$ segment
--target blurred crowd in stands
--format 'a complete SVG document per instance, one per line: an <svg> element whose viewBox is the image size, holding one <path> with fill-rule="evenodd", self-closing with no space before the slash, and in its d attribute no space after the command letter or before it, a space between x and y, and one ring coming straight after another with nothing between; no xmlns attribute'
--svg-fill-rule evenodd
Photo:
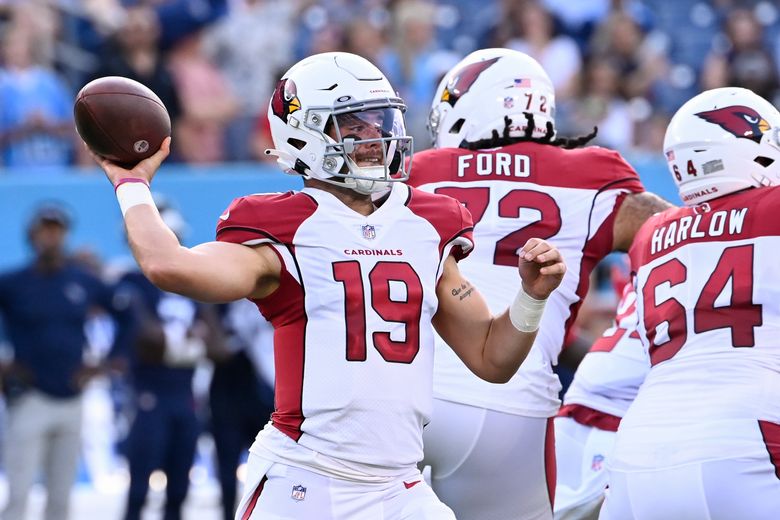
<svg viewBox="0 0 780 520"><path fill-rule="evenodd" d="M766 98L780 100L780 11L775 2L763 0L590 0L578 2L559 0L0 0L0 37L2 44L0 79L0 156L4 167L92 165L74 134L71 113L74 96L87 81L105 75L124 75L145 83L161 97L171 113L174 128L173 161L195 164L260 160L270 141L263 115L276 78L292 63L309 54L340 50L358 53L372 60L386 73L408 105L407 124L418 150L430 146L425 126L431 99L441 75L469 51L488 46L507 46L537 57L552 77L558 94L558 126L562 135L578 135L599 127L598 143L624 152L658 154L667 120L683 101L703 89L727 85L748 87Z"/></svg>

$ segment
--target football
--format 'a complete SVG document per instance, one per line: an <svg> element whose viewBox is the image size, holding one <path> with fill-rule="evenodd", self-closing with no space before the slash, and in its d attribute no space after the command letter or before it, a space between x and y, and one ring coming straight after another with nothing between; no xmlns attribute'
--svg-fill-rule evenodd
<svg viewBox="0 0 780 520"><path fill-rule="evenodd" d="M160 147L164 139L171 134L171 123L169 115L162 101L152 90L140 83L128 78L116 76L108 76L92 80L82 88L76 97L74 105L74 117L77 131L82 139L94 153L127 167L132 167L140 161L154 154Z"/></svg>

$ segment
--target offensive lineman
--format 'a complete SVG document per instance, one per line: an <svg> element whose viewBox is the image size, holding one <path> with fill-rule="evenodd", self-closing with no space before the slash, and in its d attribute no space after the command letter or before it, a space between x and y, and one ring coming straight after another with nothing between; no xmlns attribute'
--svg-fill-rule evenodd
<svg viewBox="0 0 780 520"><path fill-rule="evenodd" d="M460 268L481 288L491 309L496 313L519 287L514 270L518 250L530 236L544 237L561 250L569 268L561 286L551 295L536 342L518 373L506 385L495 385L474 377L443 340L437 340L434 382L434 419L425 431L425 460L432 468L432 485L438 496L454 510L459 520L551 519L555 482L555 461L552 419L558 412L560 383L552 370L560 352L567 327L575 320L579 306L587 291L590 271L611 251L627 251L639 226L652 214L670 206L656 196L644 191L637 174L617 152L597 147L580 148L596 134L572 140L555 137L555 95L548 75L532 57L509 49L484 49L468 55L443 78L433 101L429 124L436 148L415 154L412 184L428 192L450 195L460 200L474 215L476 251Z"/></svg>
<svg viewBox="0 0 780 520"><path fill-rule="evenodd" d="M720 88L702 92L683 105L672 118L665 136L664 151L669 167L686 207L665 211L646 222L629 253L636 287L639 331L653 367L619 427L609 473L610 488L599 518L610 520L728 519L775 520L780 512L780 330L780 268L776 259L780 244L780 222L777 217L780 188L768 186L777 183L780 170L780 113L767 101L744 88Z"/></svg>

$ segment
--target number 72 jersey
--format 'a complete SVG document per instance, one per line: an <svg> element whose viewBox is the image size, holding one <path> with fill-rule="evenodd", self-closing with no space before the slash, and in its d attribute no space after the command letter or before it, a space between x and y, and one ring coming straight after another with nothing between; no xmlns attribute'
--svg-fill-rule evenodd
<svg viewBox="0 0 780 520"><path fill-rule="evenodd" d="M638 443L630 460L651 464L653 457L672 458L675 464L732 451L749 457L757 420L780 422L780 264L780 221L777 217L780 187L748 189L693 207L668 210L651 218L641 229L630 251L637 292L640 335L649 352L652 368L621 429L632 430L661 446L665 453L655 453Z"/></svg>
<svg viewBox="0 0 780 520"><path fill-rule="evenodd" d="M552 417L558 412L560 383L552 370L562 348L566 330L574 321L581 302L588 290L589 276L596 264L612 251L615 217L625 194L644 191L637 174L617 152L594 146L569 150L547 144L520 142L509 146L477 151L455 148L428 150L415 154L410 182L423 190L456 198L468 208L474 219L475 251L460 264L461 272L481 291L494 314L502 313L520 288L517 251L532 237L546 239L560 250L568 269L561 284L549 297L535 342L528 357L510 382L500 385L487 383L474 376L442 341L437 340L433 396L446 400L534 417Z"/></svg>

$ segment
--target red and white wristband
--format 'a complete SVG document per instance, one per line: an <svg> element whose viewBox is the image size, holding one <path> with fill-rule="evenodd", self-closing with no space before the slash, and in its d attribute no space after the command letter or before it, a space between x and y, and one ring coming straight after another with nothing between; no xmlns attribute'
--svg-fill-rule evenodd
<svg viewBox="0 0 780 520"><path fill-rule="evenodd" d="M528 295L521 286L514 301L509 308L509 317L512 324L518 331L528 333L538 330L539 326L547 300L538 300Z"/></svg>
<svg viewBox="0 0 780 520"><path fill-rule="evenodd" d="M115 192L123 217L124 217L130 208L138 205L145 204L155 206L148 182L143 179L130 177L120 179L115 186Z"/></svg>

